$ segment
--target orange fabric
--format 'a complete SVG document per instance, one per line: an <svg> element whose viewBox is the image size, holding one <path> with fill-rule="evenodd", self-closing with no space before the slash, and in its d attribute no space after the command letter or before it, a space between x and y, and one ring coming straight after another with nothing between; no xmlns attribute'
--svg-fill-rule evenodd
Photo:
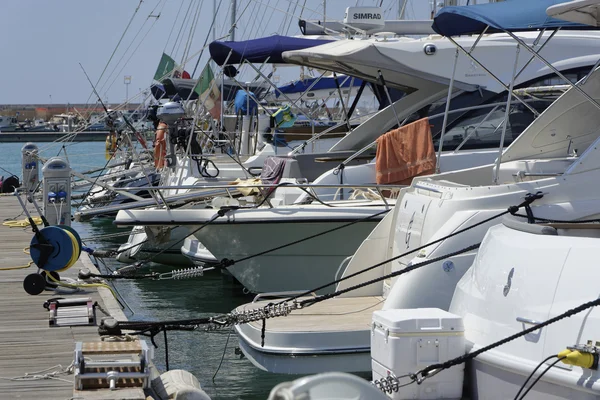
<svg viewBox="0 0 600 400"><path fill-rule="evenodd" d="M399 128L388 132L377 139L376 168L376 184L394 184L409 185L414 177L434 173L436 164L436 157L432 139L430 125L427 117Z"/></svg>
<svg viewBox="0 0 600 400"><path fill-rule="evenodd" d="M160 122L157 128L155 133L154 152L154 158L155 168L159 169L163 168L165 164L166 152L166 136L167 126L164 122Z"/></svg>

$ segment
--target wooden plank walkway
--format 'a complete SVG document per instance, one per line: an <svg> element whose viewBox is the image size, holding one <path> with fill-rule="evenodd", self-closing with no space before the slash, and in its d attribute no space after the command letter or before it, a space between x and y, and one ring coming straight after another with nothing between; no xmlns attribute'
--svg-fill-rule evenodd
<svg viewBox="0 0 600 400"><path fill-rule="evenodd" d="M62 379L13 379L19 377L41 375L54 370L44 371L55 366L66 368L73 362L76 341L100 341L96 326L49 327L48 312L42 305L49 298L58 296L65 297L90 297L97 302L113 316L120 320L126 319L107 289L88 289L72 294L62 293L58 295L53 291L46 291L37 296L28 295L24 290L22 283L25 276L36 271L36 267L8 270L6 268L27 264L30 260L29 255L22 250L29 245L32 235L31 228L10 228L0 224L0 399L74 399L73 374L61 374L56 377ZM24 219L18 200L13 196L0 196L0 222L19 216L19 220ZM61 277L70 277L75 278L80 268L95 269L88 257L83 252L81 259L69 270L61 273ZM98 393L86 394L83 398L121 398L125 394L120 391L112 392L105 391L100 397ZM103 316L102 312L96 311L98 322ZM135 398L130 391L126 397ZM75 398L82 398L80 392ZM32 215L37 215L33 209Z"/></svg>

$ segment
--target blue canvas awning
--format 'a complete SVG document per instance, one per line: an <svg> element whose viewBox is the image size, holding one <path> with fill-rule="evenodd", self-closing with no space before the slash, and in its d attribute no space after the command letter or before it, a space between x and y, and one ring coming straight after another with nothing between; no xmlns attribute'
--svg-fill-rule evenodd
<svg viewBox="0 0 600 400"><path fill-rule="evenodd" d="M280 97L280 93L288 94L303 93L319 78L311 78L304 80L299 80L283 86L279 87L277 91L275 91L276 97ZM333 89L337 89L335 78L331 77L322 77L311 89L311 91ZM362 80L357 78L348 77L344 75L337 78L341 88L348 88L352 83L352 86L357 87L362 84Z"/></svg>
<svg viewBox="0 0 600 400"><path fill-rule="evenodd" d="M299 38L276 35L267 37L243 41L214 41L209 45L209 49L212 59L221 67L227 60L227 64L238 64L244 61L255 63L285 63L281 55L285 51L303 49L320 45L331 42L330 40L323 40Z"/></svg>
<svg viewBox="0 0 600 400"><path fill-rule="evenodd" d="M591 27L550 17L546 13L546 9L550 6L564 2L566 0L507 0L503 2L481 4L470 6L455 6L442 8L435 17L432 27L436 32L444 36L452 36L474 34L482 33L488 26L487 33L510 31L522 31L559 28L564 29L592 29Z"/></svg>

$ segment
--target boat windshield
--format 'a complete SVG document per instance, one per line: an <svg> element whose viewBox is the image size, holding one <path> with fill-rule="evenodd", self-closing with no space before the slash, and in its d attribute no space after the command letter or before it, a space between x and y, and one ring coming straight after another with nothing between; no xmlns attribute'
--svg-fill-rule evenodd
<svg viewBox="0 0 600 400"><path fill-rule="evenodd" d="M506 107L507 94L503 93L490 99L483 105L465 113L449 125L444 136L443 150L470 149L487 148L499 146L503 129ZM545 77L528 84L520 86L528 88L548 88L546 92L538 91L533 95L525 96L525 101L541 114L562 92L552 88L563 83L558 77ZM519 102L513 101L510 107L505 137L504 146L508 146L513 141L532 123L535 118L534 114L529 109ZM589 71L589 66L581 69L568 72L564 74L571 82L576 82L584 77ZM435 148L439 146L439 136L434 139Z"/></svg>

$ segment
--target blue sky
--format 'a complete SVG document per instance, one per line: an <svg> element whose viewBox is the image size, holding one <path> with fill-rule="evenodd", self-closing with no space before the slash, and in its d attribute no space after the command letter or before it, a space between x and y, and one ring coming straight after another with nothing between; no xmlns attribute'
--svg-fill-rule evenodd
<svg viewBox="0 0 600 400"><path fill-rule="evenodd" d="M103 99L111 103L119 103L125 100L124 75L130 75L129 98L149 86L163 51L171 55L177 62L181 62L187 45L189 55L199 52L207 36L213 13L213 0L143 0L140 5L140 0L2 0L3 21L0 25L2 59L0 70L3 82L0 92L0 104L13 104L50 103L57 104L95 102L96 98L90 97L92 90L79 65L81 63L95 85L105 68L105 72L97 87ZM298 35L297 18L302 12L303 18L320 19L323 8L323 0L248 0L238 0L237 40L265 36L276 33ZM327 19L341 20L346 6L361 5L373 5L374 1L360 0L356 1L327 0ZM230 24L230 0L215 0L218 5L222 1L216 24L217 38L228 33ZM407 8L409 18L427 18L430 9L429 0L412 0ZM389 20L395 17L397 0L384 0L383 7ZM196 75L209 57L206 50ZM195 58L185 68L191 73L196 62ZM198 23L193 30L190 22L196 14ZM124 32L126 32L109 64L111 56ZM147 16L160 14L158 19ZM184 24L186 12L189 16Z"/></svg>

